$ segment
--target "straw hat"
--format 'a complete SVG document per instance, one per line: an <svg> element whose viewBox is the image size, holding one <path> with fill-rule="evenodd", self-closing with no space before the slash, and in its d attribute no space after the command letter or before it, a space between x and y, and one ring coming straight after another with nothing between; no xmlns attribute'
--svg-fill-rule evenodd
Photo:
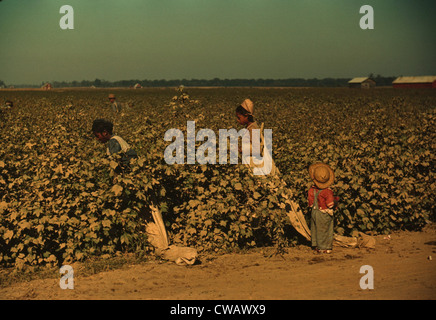
<svg viewBox="0 0 436 320"><path fill-rule="evenodd" d="M115 95L113 94L109 94L108 98L111 99L111 98L115 99Z"/></svg>
<svg viewBox="0 0 436 320"><path fill-rule="evenodd" d="M332 169L327 164L321 163L314 163L316 164L312 164L309 168L309 174L311 178L314 182L317 187L321 189L324 189L328 187L333 184L334 180L334 173Z"/></svg>
<svg viewBox="0 0 436 320"><path fill-rule="evenodd" d="M252 101L249 99L245 99L241 104L242 107L249 112L250 115L253 115L254 110L254 106Z"/></svg>

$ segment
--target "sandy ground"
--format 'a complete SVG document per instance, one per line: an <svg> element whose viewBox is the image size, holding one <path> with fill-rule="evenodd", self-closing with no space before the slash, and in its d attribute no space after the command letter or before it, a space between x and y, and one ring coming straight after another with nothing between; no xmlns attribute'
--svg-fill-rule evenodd
<svg viewBox="0 0 436 320"><path fill-rule="evenodd" d="M285 256L275 256L269 257L260 249L244 254L230 254L204 257L200 257L201 263L191 266L179 266L173 263L154 260L135 265L127 265L120 269L99 273L86 277L80 275L80 269L74 273L74 289L61 289L59 284L61 275L57 278L45 279L13 284L12 286L0 288L0 299L12 300L33 299L41 300L64 299L84 300L86 299L173 300L270 300L343 299L352 300L385 299L389 300L418 299L436 299L436 225L428 225L422 232L410 232L404 231L391 234L389 239L381 235L376 237L377 243L375 249L352 249L335 247L332 254L315 255L309 247L301 246L290 248ZM361 289L360 284L361 278L368 275L359 272L362 265L372 266L374 273L374 289Z"/></svg>

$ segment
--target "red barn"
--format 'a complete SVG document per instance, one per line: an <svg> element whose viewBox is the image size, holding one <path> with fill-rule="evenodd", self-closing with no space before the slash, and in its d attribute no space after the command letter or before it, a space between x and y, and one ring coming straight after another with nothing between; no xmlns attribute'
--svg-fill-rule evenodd
<svg viewBox="0 0 436 320"><path fill-rule="evenodd" d="M414 77L400 77L393 81L393 84L392 82L394 88L436 88L436 76L418 76Z"/></svg>
<svg viewBox="0 0 436 320"><path fill-rule="evenodd" d="M51 90L52 86L50 83L48 83L44 84L41 88L41 89L46 90Z"/></svg>

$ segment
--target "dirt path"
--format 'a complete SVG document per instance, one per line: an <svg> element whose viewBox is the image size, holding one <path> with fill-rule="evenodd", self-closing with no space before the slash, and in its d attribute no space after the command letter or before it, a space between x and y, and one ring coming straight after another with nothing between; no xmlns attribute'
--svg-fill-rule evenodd
<svg viewBox="0 0 436 320"><path fill-rule="evenodd" d="M203 258L202 264L186 267L164 262L152 261L137 265L131 265L114 271L104 272L81 278L80 272L75 272L74 290L62 290L59 285L59 278L39 280L15 284L5 288L0 288L0 299L147 299L170 300L239 300L338 299L436 299L436 225L429 225L421 232L400 232L390 235L390 240L378 235L375 249L355 249L335 248L332 255L314 255L310 248L303 246L289 249L289 253L282 257L276 256L268 258L260 251L243 254L232 254ZM374 271L374 290L362 290L359 285L360 280L364 275L359 272L362 265L371 265Z"/></svg>

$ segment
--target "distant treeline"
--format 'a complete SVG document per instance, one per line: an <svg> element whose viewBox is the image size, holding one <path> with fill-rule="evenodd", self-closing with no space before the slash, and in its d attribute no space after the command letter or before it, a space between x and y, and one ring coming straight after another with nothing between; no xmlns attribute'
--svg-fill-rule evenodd
<svg viewBox="0 0 436 320"><path fill-rule="evenodd" d="M67 82L65 81L56 81L50 82L53 88L66 87L95 87L99 88L110 87L132 87L139 83L143 87L173 87L183 85L189 87L348 87L348 82L352 78L329 78L319 79L315 78L309 79L298 78L280 79L223 79L215 78L208 80L204 79L158 80L138 80L138 79L114 81L113 82L99 79L92 81L87 80ZM391 86L396 77L385 77L378 75L377 76L369 75L375 81L377 86ZM17 85L15 87L37 87L39 86ZM41 86L48 82L42 82Z"/></svg>

